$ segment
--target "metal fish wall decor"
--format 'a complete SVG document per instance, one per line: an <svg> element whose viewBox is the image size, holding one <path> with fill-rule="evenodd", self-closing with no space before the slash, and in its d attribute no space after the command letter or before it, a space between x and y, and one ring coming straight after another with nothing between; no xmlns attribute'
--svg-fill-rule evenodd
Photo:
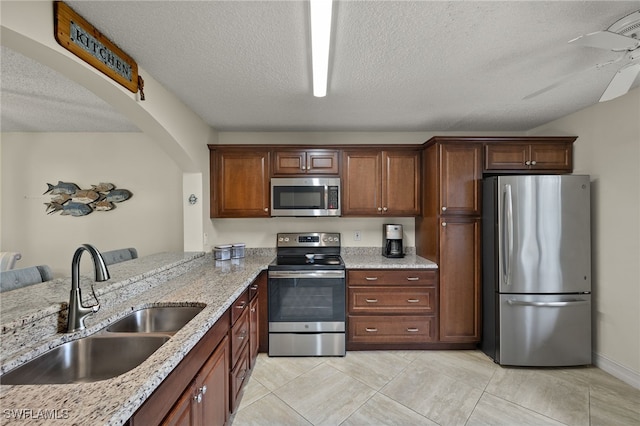
<svg viewBox="0 0 640 426"><path fill-rule="evenodd" d="M74 183L58 181L57 185L47 184L48 188L42 195L49 193L53 196L50 203L45 203L47 214L58 212L62 215L79 216L85 216L95 211L109 211L115 208L117 203L121 203L131 198L134 195L128 189L118 189L111 183L100 183L97 185L91 185L91 189L82 189Z"/></svg>

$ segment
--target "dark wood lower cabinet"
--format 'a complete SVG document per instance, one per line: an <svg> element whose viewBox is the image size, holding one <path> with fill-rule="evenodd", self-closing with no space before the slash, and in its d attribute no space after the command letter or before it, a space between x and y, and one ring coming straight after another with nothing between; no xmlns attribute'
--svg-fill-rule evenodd
<svg viewBox="0 0 640 426"><path fill-rule="evenodd" d="M438 293L436 274L435 270L349 270L347 274L348 288L347 349L352 350L417 348L421 345L436 342L437 334Z"/></svg>
<svg viewBox="0 0 640 426"><path fill-rule="evenodd" d="M188 387L163 421L162 425L172 426L176 425L185 426L207 425L216 426L223 426L227 421L229 409L229 388L227 379L228 365L228 337L225 337L202 368L192 383Z"/></svg>
<svg viewBox="0 0 640 426"><path fill-rule="evenodd" d="M266 303L266 273L262 272L252 285L232 305L129 420L128 426L171 425L204 425L211 426L226 425L232 412L236 409L258 352L266 343L262 342L261 331L262 311L266 312L266 306L262 309L262 304Z"/></svg>
<svg viewBox="0 0 640 426"><path fill-rule="evenodd" d="M129 420L129 426L145 426L163 424L182 424L179 419L191 419L196 413L186 410L185 405L187 400L192 401L194 396L197 385L210 375L209 362L220 357L226 361L224 382L207 388L207 392L219 386L225 388L226 403L213 403L217 406L223 406L227 408L222 411L226 420L229 414L228 393L229 347L228 334L230 326L230 314L228 310L186 356L147 400ZM210 395L214 395L217 393L212 391ZM215 368L219 368L218 363Z"/></svg>
<svg viewBox="0 0 640 426"><path fill-rule="evenodd" d="M450 217L440 219L440 289L439 306L440 310L439 337L441 342L476 344L480 339L481 268L480 237L480 218L470 217Z"/></svg>

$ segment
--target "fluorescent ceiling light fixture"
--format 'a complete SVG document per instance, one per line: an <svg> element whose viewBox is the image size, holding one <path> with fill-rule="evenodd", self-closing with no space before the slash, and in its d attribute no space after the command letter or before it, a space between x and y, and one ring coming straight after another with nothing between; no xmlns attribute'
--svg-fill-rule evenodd
<svg viewBox="0 0 640 426"><path fill-rule="evenodd" d="M310 11L311 31L312 53L313 91L314 97L322 97L326 96L327 88L329 57L332 17L332 10L333 0L310 0Z"/></svg>

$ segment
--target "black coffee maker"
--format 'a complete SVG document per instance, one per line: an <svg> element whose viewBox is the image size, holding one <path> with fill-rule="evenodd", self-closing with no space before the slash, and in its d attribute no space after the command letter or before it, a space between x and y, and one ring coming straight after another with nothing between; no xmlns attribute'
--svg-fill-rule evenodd
<svg viewBox="0 0 640 426"><path fill-rule="evenodd" d="M403 248L403 229L402 225L394 224L383 224L382 243L382 255L391 258L400 258L404 257Z"/></svg>

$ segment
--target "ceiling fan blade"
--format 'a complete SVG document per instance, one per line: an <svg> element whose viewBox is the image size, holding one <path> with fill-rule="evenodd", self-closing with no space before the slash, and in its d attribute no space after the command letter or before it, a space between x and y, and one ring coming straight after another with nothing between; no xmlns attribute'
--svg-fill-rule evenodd
<svg viewBox="0 0 640 426"><path fill-rule="evenodd" d="M523 100L527 100L533 98L549 91L567 82L572 79L578 74L585 72L595 67L590 67L590 68L573 73L567 75L556 81L550 85L543 88L524 97L523 96Z"/></svg>
<svg viewBox="0 0 640 426"><path fill-rule="evenodd" d="M611 32L607 31L599 31L589 34L583 35L569 41L568 43L574 43L578 45L586 46L610 50L616 51L631 50L640 47L640 40L635 39Z"/></svg>
<svg viewBox="0 0 640 426"><path fill-rule="evenodd" d="M561 78L550 85L543 88L524 97L523 96L523 100L527 100L533 98L551 90L571 80L580 74L585 73L589 71L594 69L598 69L603 67L620 61L622 57L616 59L595 65L582 70L571 73Z"/></svg>
<svg viewBox="0 0 640 426"><path fill-rule="evenodd" d="M626 94L640 72L640 64L630 64L620 69L614 76L599 101L601 102L607 101Z"/></svg>

